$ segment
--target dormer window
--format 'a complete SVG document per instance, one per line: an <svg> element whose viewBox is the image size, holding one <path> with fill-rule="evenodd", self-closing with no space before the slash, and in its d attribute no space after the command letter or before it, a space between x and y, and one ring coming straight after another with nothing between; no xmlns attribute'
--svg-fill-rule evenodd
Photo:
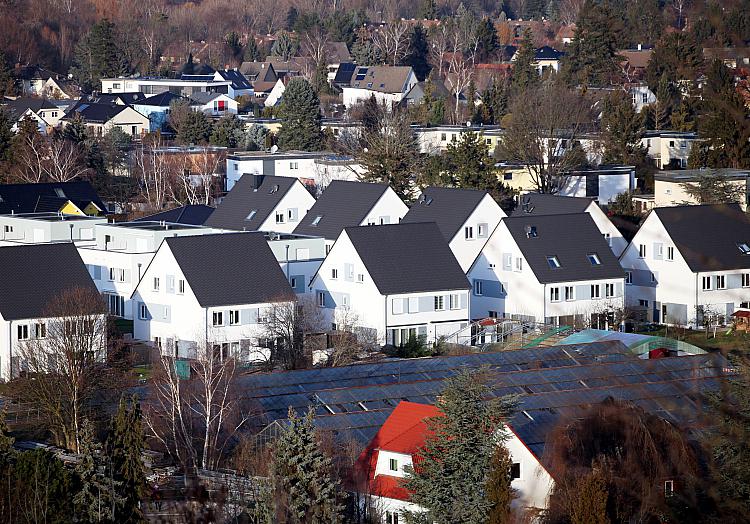
<svg viewBox="0 0 750 524"><path fill-rule="evenodd" d="M601 265L601 261L596 253L592 253L587 255L587 257L592 266L596 266Z"/></svg>
<svg viewBox="0 0 750 524"><path fill-rule="evenodd" d="M747 243L740 243L736 245L743 255L749 255L750 253L750 245Z"/></svg>
<svg viewBox="0 0 750 524"><path fill-rule="evenodd" d="M553 269L557 269L561 267L561 266L557 257L555 256L547 256L547 262L550 268Z"/></svg>

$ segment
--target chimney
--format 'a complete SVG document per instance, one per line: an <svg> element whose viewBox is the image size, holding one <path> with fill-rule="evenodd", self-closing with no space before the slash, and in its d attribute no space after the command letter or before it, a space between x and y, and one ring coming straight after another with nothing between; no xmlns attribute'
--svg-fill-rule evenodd
<svg viewBox="0 0 750 524"><path fill-rule="evenodd" d="M255 189L259 189L263 182L265 175L256 174L254 175L253 176L253 188Z"/></svg>

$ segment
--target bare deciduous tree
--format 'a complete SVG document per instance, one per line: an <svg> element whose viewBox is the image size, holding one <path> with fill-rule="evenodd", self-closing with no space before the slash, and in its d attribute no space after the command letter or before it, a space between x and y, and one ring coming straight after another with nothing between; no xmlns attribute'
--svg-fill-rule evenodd
<svg viewBox="0 0 750 524"><path fill-rule="evenodd" d="M576 23L581 9L586 1L584 0L561 0L559 7L559 14L560 20L563 24L568 25Z"/></svg>
<svg viewBox="0 0 750 524"><path fill-rule="evenodd" d="M196 358L189 361L190 377L181 377L178 373L177 360L171 357L172 351L160 355L152 382L149 398L144 402L144 417L151 436L185 468L199 467L203 469L216 470L225 456L226 449L236 434L249 419L249 414L243 410L242 399L236 390L237 363L236 355L227 355L221 345L210 340L203 340L196 345Z"/></svg>
<svg viewBox="0 0 750 524"><path fill-rule="evenodd" d="M281 301L273 304L264 311L263 328L263 336L268 342L271 347L269 363L271 367L279 365L285 369L296 369L305 366L308 359L306 353L319 348L310 346L306 348L305 340L309 335L326 331L325 320L322 310L314 304L314 298L310 296L302 296L297 302Z"/></svg>
<svg viewBox="0 0 750 524"><path fill-rule="evenodd" d="M522 164L528 172L536 191L544 193L558 193L565 185L571 170L581 165L580 155L570 153L576 151L574 145L579 141L591 122L591 106L584 96L563 86L548 81L538 87L528 90L514 100L511 109L512 116L511 123L498 147L498 152L502 159Z"/></svg>
<svg viewBox="0 0 750 524"><path fill-rule="evenodd" d="M50 303L42 319L30 326L29 339L19 342L18 349L21 368L25 370L27 376L20 381L19 397L37 407L58 445L77 452L80 444L80 432L83 419L92 417L93 401L101 402L113 388L115 376L106 364L106 324L105 307L101 297L96 291L80 288L72 288Z"/></svg>
<svg viewBox="0 0 750 524"><path fill-rule="evenodd" d="M409 37L408 39L409 26L402 21L397 21L384 26L374 33L374 44L379 50L381 55L386 62L393 66L399 65L408 52Z"/></svg>

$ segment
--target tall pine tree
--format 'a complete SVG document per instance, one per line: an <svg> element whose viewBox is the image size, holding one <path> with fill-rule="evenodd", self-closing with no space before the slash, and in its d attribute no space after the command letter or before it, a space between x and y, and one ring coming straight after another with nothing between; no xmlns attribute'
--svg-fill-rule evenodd
<svg viewBox="0 0 750 524"><path fill-rule="evenodd" d="M522 42L517 52L513 64L511 85L515 93L521 93L534 86L539 83L539 75L535 66L536 48L535 50L531 29L527 28L524 32Z"/></svg>
<svg viewBox="0 0 750 524"><path fill-rule="evenodd" d="M144 517L141 508L141 502L146 492L146 480L142 456L145 447L140 406L136 397L129 399L122 398L116 414L112 419L109 437L107 443L107 447L115 480L119 483L119 492L123 499L122 504L116 507L115 521L124 524L136 524L144 522Z"/></svg>
<svg viewBox="0 0 750 524"><path fill-rule="evenodd" d="M566 58L563 69L563 73L571 84L578 85L587 85L598 86L609 85L611 78L619 69L617 57L619 27L619 23L609 4L601 3L587 0L582 9L577 22L573 40L570 46L570 51Z"/></svg>
<svg viewBox="0 0 750 524"><path fill-rule="evenodd" d="M412 67L416 76L419 81L425 80L430 70L430 66L428 61L429 45L427 38L427 34L424 28L421 24L417 24L411 32L410 36L408 53L404 62Z"/></svg>
<svg viewBox="0 0 750 524"><path fill-rule="evenodd" d="M313 88L305 79L297 77L290 80L285 90L279 110L279 115L281 122L281 128L278 133L278 139L279 147L288 150L316 151L321 149L323 144L323 136L321 130L321 124L320 101Z"/></svg>
<svg viewBox="0 0 750 524"><path fill-rule="evenodd" d="M463 372L449 379L436 404L443 415L426 420L429 433L422 448L418 449L419 469L408 468L404 486L412 492L411 501L426 509L428 520L447 523L484 524L492 504L485 490L476 488L485 485L496 447L503 444L504 433L500 431L502 420L511 414L513 402L507 398L489 401L489 391L477 373Z"/></svg>
<svg viewBox="0 0 750 524"><path fill-rule="evenodd" d="M290 408L288 416L289 426L283 432L276 442L271 467L271 481L274 493L273 501L277 522L320 524L334 524L341 521L342 508L339 502L339 483L333 476L333 468L332 461L321 449L313 421L313 412L309 411L304 417L300 417Z"/></svg>
<svg viewBox="0 0 750 524"><path fill-rule="evenodd" d="M85 91L101 90L101 78L116 77L127 73L129 66L125 58L125 54L119 49L115 24L104 18L92 26L88 33L80 40L76 48L71 71L73 77Z"/></svg>
<svg viewBox="0 0 750 524"><path fill-rule="evenodd" d="M609 95L604 101L601 121L604 144L604 163L632 164L639 165L644 161L645 153L640 141L644 128L642 115L636 112L628 94L620 91L616 91Z"/></svg>

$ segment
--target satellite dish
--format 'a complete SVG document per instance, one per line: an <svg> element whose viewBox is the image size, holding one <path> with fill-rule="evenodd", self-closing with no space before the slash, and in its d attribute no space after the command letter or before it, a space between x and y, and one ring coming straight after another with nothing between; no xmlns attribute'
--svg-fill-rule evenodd
<svg viewBox="0 0 750 524"><path fill-rule="evenodd" d="M274 154L278 151L278 147L277 145L273 145L270 149L270 153L273 154Z"/></svg>

